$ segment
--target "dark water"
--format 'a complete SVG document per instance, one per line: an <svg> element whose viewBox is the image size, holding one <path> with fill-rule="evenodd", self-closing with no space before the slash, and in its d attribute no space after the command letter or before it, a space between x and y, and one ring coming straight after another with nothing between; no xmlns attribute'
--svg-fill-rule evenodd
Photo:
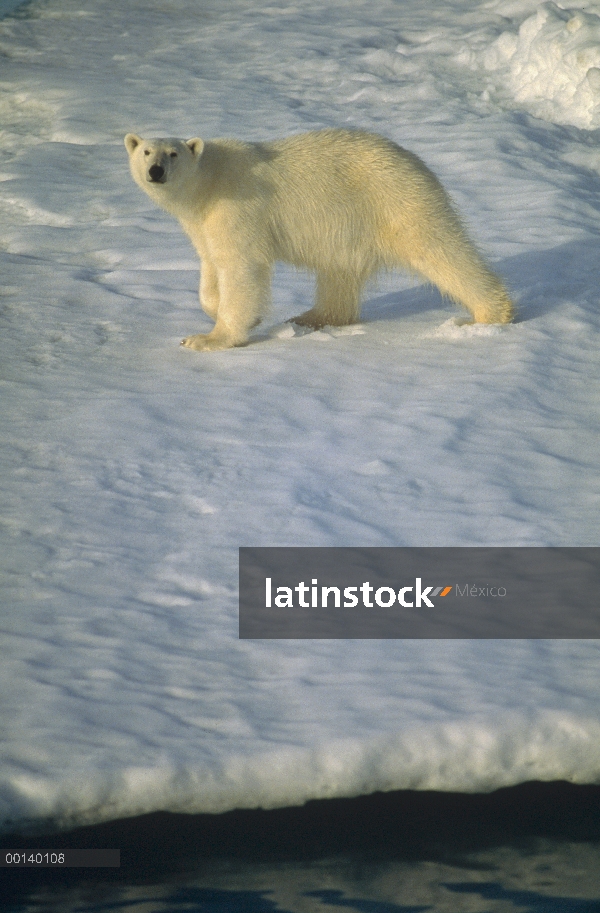
<svg viewBox="0 0 600 913"><path fill-rule="evenodd" d="M17 7L24 6L27 0L0 0L0 19L7 15L15 11Z"/></svg>
<svg viewBox="0 0 600 913"><path fill-rule="evenodd" d="M600 787L532 783L487 795L399 792L347 800L312 802L302 808L271 811L241 811L215 816L189 816L160 813L45 837L7 836L0 841L4 848L120 848L122 867L110 869L16 870L0 869L2 895L1 910L7 913L50 913L118 911L125 913L276 913L328 913L345 910L361 913L424 913L428 911L478 913L529 911L536 913L600 913Z"/></svg>

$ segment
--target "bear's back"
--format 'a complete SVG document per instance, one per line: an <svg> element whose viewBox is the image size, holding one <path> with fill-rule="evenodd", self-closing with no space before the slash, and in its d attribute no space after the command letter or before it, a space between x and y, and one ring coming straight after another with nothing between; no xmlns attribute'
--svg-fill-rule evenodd
<svg viewBox="0 0 600 913"><path fill-rule="evenodd" d="M447 200L439 182L419 158L383 137L357 130L327 129L297 135L273 142L253 144L252 169L256 198L263 201L277 257L295 263L320 268L324 260L334 262L340 258L340 266L346 267L348 254L364 262L357 268L374 269L380 265L381 251L376 239L389 230L389 226L406 217L411 220L429 217L425 209L446 209Z"/></svg>

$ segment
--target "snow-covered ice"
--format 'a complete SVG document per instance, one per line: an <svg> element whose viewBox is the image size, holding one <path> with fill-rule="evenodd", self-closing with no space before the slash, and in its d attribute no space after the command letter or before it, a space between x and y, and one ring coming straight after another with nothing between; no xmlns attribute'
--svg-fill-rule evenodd
<svg viewBox="0 0 600 913"><path fill-rule="evenodd" d="M244 545L571 545L597 545L600 507L598 379L600 163L597 140L600 4L539 4L533 0L299 1L296 5L232 0L36 0L0 22L0 297L2 369L2 562L5 574L0 675L4 732L0 776L0 818L4 828L93 822L160 809L194 812L301 803L310 798L407 788L478 791L534 779L600 782L599 655L597 642L332 642L242 642L237 639L237 547ZM246 348L205 355L179 349L181 337L210 328L197 303L198 262L178 226L141 194L129 176L124 133L267 139L310 128L350 125L381 132L420 155L448 187L479 243L514 292L522 319L508 327L461 326L459 311L412 277L391 275L370 288L360 327L304 333L284 322L308 305L311 278L282 267L275 275L275 312Z"/></svg>

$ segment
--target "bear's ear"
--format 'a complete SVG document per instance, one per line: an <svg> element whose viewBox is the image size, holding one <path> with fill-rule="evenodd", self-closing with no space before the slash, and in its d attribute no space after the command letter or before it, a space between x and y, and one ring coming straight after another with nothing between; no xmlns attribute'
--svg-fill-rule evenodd
<svg viewBox="0 0 600 913"><path fill-rule="evenodd" d="M142 138L132 133L128 133L124 139L124 143L130 156L132 154L139 144L143 142Z"/></svg>
<svg viewBox="0 0 600 913"><path fill-rule="evenodd" d="M204 146L204 141L201 139L196 137L186 141L186 144L190 149L194 155L201 156Z"/></svg>

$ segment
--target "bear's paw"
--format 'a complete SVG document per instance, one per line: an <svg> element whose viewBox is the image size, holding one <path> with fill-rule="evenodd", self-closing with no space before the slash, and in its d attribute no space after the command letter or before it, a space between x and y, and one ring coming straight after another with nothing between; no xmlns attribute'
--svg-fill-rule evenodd
<svg viewBox="0 0 600 913"><path fill-rule="evenodd" d="M213 351L224 350L233 347L234 343L222 334L211 334L199 334L187 337L181 341L181 346L189 348L198 351Z"/></svg>

